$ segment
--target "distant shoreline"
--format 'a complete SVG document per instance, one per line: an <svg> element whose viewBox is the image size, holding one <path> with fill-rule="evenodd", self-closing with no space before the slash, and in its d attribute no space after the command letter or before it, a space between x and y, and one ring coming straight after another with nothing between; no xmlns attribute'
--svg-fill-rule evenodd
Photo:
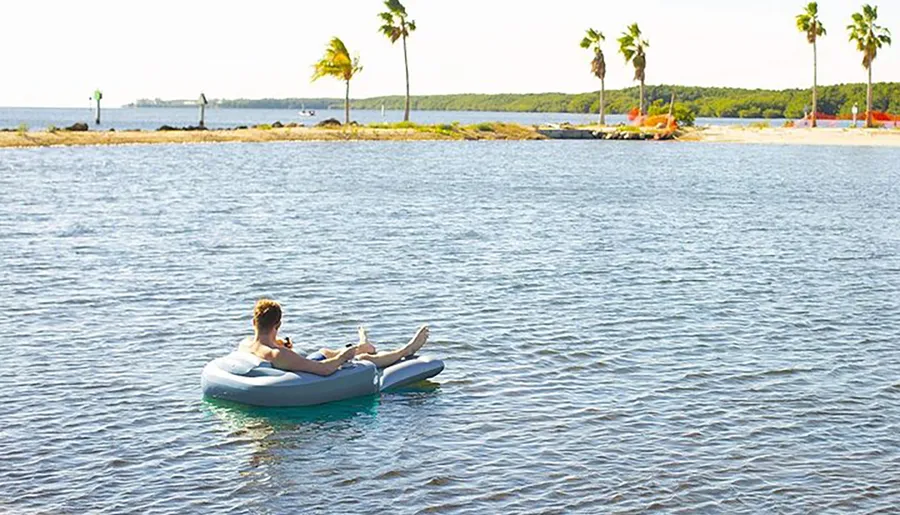
<svg viewBox="0 0 900 515"><path fill-rule="evenodd" d="M219 143L236 142L252 143L302 141L518 141L549 139L540 133L538 127L504 123L493 123L462 127L445 125L417 126L410 128L386 127L361 127L321 128L315 127L255 128L224 130L118 131L38 131L24 132L14 131L0 132L0 148L25 148L59 146L89 146L102 145ZM673 140L681 142L786 145L819 145L900 147L900 129L764 128L714 126L710 127L681 129ZM596 140L594 144L601 145L615 143Z"/></svg>
<svg viewBox="0 0 900 515"><path fill-rule="evenodd" d="M677 105L691 112L698 118L757 119L801 119L809 108L811 88L765 89L648 84L645 92L647 105L662 107L668 104L674 93ZM598 90L578 93L561 93L557 92L527 93L414 95L410 98L413 111L441 111L596 114L599 106ZM854 104L859 104L861 111L865 109L866 84L861 82L818 86L819 100L817 107L821 114L849 118ZM305 109L320 110L335 107L343 108L343 98L282 98L234 99L210 98L210 107L239 109L248 108L271 109ZM607 114L626 114L639 104L638 87L606 90L605 106ZM900 105L900 82L878 82L873 84L874 109L900 115L893 106ZM351 108L366 110L403 110L405 96L391 95L351 99ZM190 107L196 103L188 99L149 99L143 98L126 105L136 107Z"/></svg>

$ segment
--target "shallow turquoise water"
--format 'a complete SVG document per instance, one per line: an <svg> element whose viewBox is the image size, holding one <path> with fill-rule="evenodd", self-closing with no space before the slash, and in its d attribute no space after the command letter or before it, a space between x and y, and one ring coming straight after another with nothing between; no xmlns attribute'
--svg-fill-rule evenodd
<svg viewBox="0 0 900 515"><path fill-rule="evenodd" d="M900 151L893 149L569 142L398 142L64 148L0 151L0 393L0 511L30 512L441 513L630 513L647 510L698 512L887 512L900 502L900 222ZM265 294L285 303L285 332L308 349L350 341L358 323L368 324L376 341L403 342L422 321L432 325L430 353L444 358L448 367L433 383L396 393L310 409L251 409L204 401L199 395L199 373L205 362L226 352L248 331L251 303Z"/></svg>

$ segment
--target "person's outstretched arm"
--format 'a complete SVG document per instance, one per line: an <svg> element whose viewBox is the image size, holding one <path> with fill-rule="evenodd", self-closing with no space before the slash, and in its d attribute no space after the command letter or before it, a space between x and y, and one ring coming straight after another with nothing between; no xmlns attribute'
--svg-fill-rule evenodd
<svg viewBox="0 0 900 515"><path fill-rule="evenodd" d="M262 358L272 363L275 368L284 370L310 373L322 376L327 376L333 373L345 362L353 358L355 349L347 349L336 356L322 361L318 361L307 359L288 349L275 349L267 348L265 352L266 356Z"/></svg>

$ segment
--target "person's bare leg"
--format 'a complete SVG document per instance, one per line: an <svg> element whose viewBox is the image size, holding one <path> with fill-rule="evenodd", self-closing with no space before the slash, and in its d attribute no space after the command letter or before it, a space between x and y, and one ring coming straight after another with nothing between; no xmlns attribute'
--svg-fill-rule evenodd
<svg viewBox="0 0 900 515"><path fill-rule="evenodd" d="M318 352L323 355L326 359L330 359L340 354L340 351L335 350L326 348L321 348Z"/></svg>
<svg viewBox="0 0 900 515"><path fill-rule="evenodd" d="M366 360L371 362L381 368L389 366L408 356L414 355L427 341L429 334L429 330L427 326L423 325L417 331L411 340L404 346L391 352L380 352L376 354L357 354L357 359Z"/></svg>

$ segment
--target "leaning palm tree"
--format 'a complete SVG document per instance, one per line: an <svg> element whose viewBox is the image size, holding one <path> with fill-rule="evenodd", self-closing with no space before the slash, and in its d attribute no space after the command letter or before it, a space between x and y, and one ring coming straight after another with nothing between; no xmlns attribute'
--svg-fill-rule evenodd
<svg viewBox="0 0 900 515"><path fill-rule="evenodd" d="M345 95L345 124L350 124L350 111L349 92L350 82L353 77L362 70L358 56L352 57L343 42L337 37L333 37L326 48L324 56L317 62L313 65L314 71L311 81L315 81L320 78L328 76L345 81L346 86Z"/></svg>
<svg viewBox="0 0 900 515"><path fill-rule="evenodd" d="M586 31L586 36L581 40L580 47L587 49L593 46L594 52L594 58L591 63L591 71L601 82L599 112L599 121L600 125L605 125L605 106L604 101L606 68L604 55L601 46L601 42L605 40L604 34L591 28Z"/></svg>
<svg viewBox="0 0 900 515"><path fill-rule="evenodd" d="M409 74L407 52L407 39L412 31L416 31L416 25L414 20L407 20L408 16L404 6L397 0L385 0L384 4L388 10L379 14L384 24L380 27L379 31L385 35L393 45L398 39L402 39L403 45L406 82L406 93L405 102L404 121L409 121L410 111L410 99Z"/></svg>
<svg viewBox="0 0 900 515"><path fill-rule="evenodd" d="M812 45L813 51L813 68L812 111L810 123L811 127L816 127L817 123L816 119L817 113L817 48L816 44L818 37L826 35L826 31L818 18L818 9L817 2L810 2L806 7L802 13L796 16L796 22L798 30L806 34L808 42Z"/></svg>
<svg viewBox="0 0 900 515"><path fill-rule="evenodd" d="M873 98L872 87L872 64L876 57L878 49L882 48L883 44L891 44L890 30L875 24L877 17L877 8L867 4L862 7L862 13L854 13L852 17L853 23L847 26L850 42L856 42L857 50L863 53L863 59L862 63L868 72L866 124L867 129L872 127L872 102Z"/></svg>
<svg viewBox="0 0 900 515"><path fill-rule="evenodd" d="M642 35L637 23L632 23L618 40L620 46L619 50L625 58L626 63L632 63L635 69L634 80L640 80L640 90L639 111L641 115L645 115L644 102L644 88L646 61L644 49L650 46L647 40L642 39Z"/></svg>

